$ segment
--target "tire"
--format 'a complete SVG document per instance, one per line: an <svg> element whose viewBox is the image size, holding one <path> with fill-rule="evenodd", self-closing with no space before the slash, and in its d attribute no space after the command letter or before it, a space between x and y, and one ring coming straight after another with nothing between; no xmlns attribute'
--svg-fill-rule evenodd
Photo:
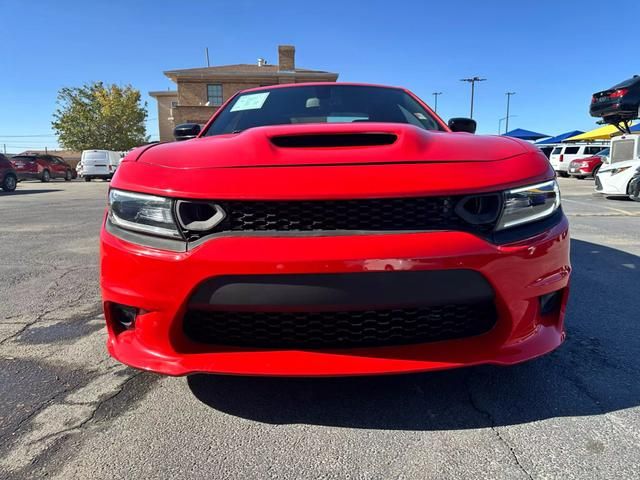
<svg viewBox="0 0 640 480"><path fill-rule="evenodd" d="M84 179L85 182L89 182L91 181L91 177L85 176Z"/></svg>
<svg viewBox="0 0 640 480"><path fill-rule="evenodd" d="M65 173L64 181L71 181L72 179L72 172L69 170L68 169Z"/></svg>
<svg viewBox="0 0 640 480"><path fill-rule="evenodd" d="M568 178L569 176L569 174L565 171L558 171L557 174L560 177L564 178Z"/></svg>
<svg viewBox="0 0 640 480"><path fill-rule="evenodd" d="M628 187L627 188L628 194L630 199L637 202L640 202L640 181L636 182L634 182L635 178L633 178L629 183Z"/></svg>
<svg viewBox="0 0 640 480"><path fill-rule="evenodd" d="M11 174L7 174L3 180L1 187L5 192L11 192L15 190L17 186L17 178L15 175Z"/></svg>
<svg viewBox="0 0 640 480"><path fill-rule="evenodd" d="M587 177L585 176L578 176L574 177L577 178L579 180L583 180Z"/></svg>
<svg viewBox="0 0 640 480"><path fill-rule="evenodd" d="M49 170L45 170L42 172L41 181L41 182L46 183L47 183L51 180L51 176Z"/></svg>

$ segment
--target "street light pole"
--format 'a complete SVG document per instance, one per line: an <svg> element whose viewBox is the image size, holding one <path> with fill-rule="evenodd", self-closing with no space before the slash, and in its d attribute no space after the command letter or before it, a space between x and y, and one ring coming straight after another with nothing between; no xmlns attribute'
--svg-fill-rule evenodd
<svg viewBox="0 0 640 480"><path fill-rule="evenodd" d="M434 100L434 112L437 113L438 97L438 96L442 95L443 92L433 92Z"/></svg>
<svg viewBox="0 0 640 480"><path fill-rule="evenodd" d="M498 135L501 135L501 128L502 122L506 120L507 119L505 116L504 118L500 118L499 121ZM516 117L519 115L510 115L510 118ZM505 133L507 132L506 130Z"/></svg>
<svg viewBox="0 0 640 480"><path fill-rule="evenodd" d="M471 100L470 117L472 120L473 116L474 103L475 83L477 82L486 81L486 79L485 78L481 78L477 76L461 79L461 81L471 83Z"/></svg>
<svg viewBox="0 0 640 480"><path fill-rule="evenodd" d="M507 97L506 121L505 132L506 133L509 131L508 126L509 128L510 104L510 100L511 96L516 94L516 92L506 92L505 94Z"/></svg>

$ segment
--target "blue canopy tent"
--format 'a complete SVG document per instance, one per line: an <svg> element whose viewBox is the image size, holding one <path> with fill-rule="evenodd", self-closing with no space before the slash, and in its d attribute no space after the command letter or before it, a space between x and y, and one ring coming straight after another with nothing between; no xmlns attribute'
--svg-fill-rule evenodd
<svg viewBox="0 0 640 480"><path fill-rule="evenodd" d="M538 139L549 137L549 135L539 133L518 128L510 131L502 135L507 136L524 140L540 140Z"/></svg>
<svg viewBox="0 0 640 480"><path fill-rule="evenodd" d="M560 135L536 142L536 145L544 145L561 143L566 139L584 133L583 131L576 130L567 132Z"/></svg>

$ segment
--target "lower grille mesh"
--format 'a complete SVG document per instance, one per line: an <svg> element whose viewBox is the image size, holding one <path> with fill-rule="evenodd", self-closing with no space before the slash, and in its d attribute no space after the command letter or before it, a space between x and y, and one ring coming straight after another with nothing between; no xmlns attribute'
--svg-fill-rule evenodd
<svg viewBox="0 0 640 480"><path fill-rule="evenodd" d="M269 348L340 348L413 344L469 337L487 332L495 325L497 314L493 303L487 302L482 304L464 305L448 305L411 309L374 310L350 312L237 312L188 310L184 320L184 332L192 340L200 343L246 347Z"/></svg>

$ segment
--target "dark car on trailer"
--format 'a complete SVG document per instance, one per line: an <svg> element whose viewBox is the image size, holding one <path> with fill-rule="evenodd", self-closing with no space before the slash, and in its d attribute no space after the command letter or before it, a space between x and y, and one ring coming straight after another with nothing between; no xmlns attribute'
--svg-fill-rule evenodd
<svg viewBox="0 0 640 480"><path fill-rule="evenodd" d="M617 84L610 88L593 94L590 109L591 116L602 118L608 123L618 123L622 121L628 121L640 117L640 75L634 75L633 77Z"/></svg>
<svg viewBox="0 0 640 480"><path fill-rule="evenodd" d="M6 156L0 153L0 188L4 191L10 192L16 190L17 180L17 175L15 170L12 164Z"/></svg>
<svg viewBox="0 0 640 480"><path fill-rule="evenodd" d="M26 180L39 180L43 182L48 182L52 179L59 178L69 181L73 179L75 171L62 157L52 155L30 154L23 154L12 157L11 162L16 171L19 181Z"/></svg>

